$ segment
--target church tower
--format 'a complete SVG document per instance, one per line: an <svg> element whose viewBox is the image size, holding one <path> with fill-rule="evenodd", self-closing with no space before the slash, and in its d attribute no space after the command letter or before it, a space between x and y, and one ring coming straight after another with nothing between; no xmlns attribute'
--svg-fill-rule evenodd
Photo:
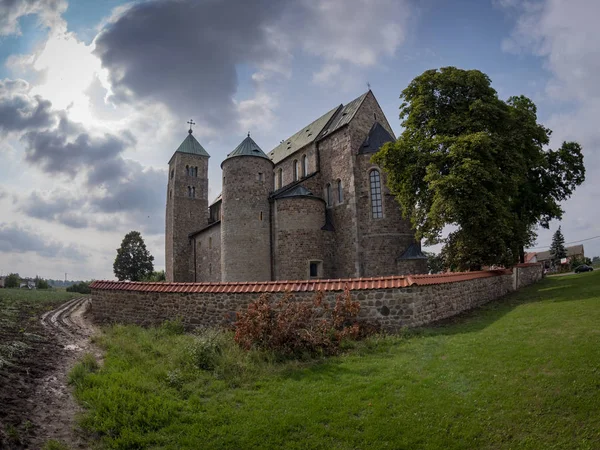
<svg viewBox="0 0 600 450"><path fill-rule="evenodd" d="M189 234L204 226L208 223L208 161L210 156L197 140L193 137L191 127L194 123L190 121L190 128L186 137L169 161L166 210L166 227L165 244L166 280L170 282L184 282L193 281L193 268L191 264L192 245L189 238Z"/></svg>
<svg viewBox="0 0 600 450"><path fill-rule="evenodd" d="M222 281L271 281L270 216L269 194L273 191L273 163L249 135L228 155L221 165L223 178L222 187L221 250L221 271Z"/></svg>

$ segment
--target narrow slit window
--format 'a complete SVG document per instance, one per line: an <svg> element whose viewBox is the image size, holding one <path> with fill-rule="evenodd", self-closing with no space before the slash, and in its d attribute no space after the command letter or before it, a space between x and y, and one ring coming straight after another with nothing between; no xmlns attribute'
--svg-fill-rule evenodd
<svg viewBox="0 0 600 450"><path fill-rule="evenodd" d="M381 183L380 174L378 170L372 170L370 173L370 183L371 205L372 218L383 218L382 199Z"/></svg>
<svg viewBox="0 0 600 450"><path fill-rule="evenodd" d="M186 166L186 175L189 176L190 174L190 168L187 164Z"/></svg>
<svg viewBox="0 0 600 450"><path fill-rule="evenodd" d="M303 175L304 177L308 176L308 169L309 171L308 163L308 159L306 155L304 155L303 158Z"/></svg>
<svg viewBox="0 0 600 450"><path fill-rule="evenodd" d="M196 194L195 187L192 187L192 198L195 198L196 196Z"/></svg>
<svg viewBox="0 0 600 450"><path fill-rule="evenodd" d="M331 185L329 182L326 186L326 204L328 207L331 206L332 202L331 193Z"/></svg>
<svg viewBox="0 0 600 450"><path fill-rule="evenodd" d="M322 262L320 261L310 261L309 264L309 277L310 279L317 278L321 277L321 268Z"/></svg>
<svg viewBox="0 0 600 450"><path fill-rule="evenodd" d="M212 237L209 237L209 249L213 248L212 247Z"/></svg>
<svg viewBox="0 0 600 450"><path fill-rule="evenodd" d="M260 211L259 216L260 221L264 220L263 219L263 213L264 212Z"/></svg>
<svg viewBox="0 0 600 450"><path fill-rule="evenodd" d="M337 200L339 204L343 203L343 190L342 183L341 179L338 179L337 182Z"/></svg>
<svg viewBox="0 0 600 450"><path fill-rule="evenodd" d="M279 188L283 187L283 172L281 168L278 171L278 186Z"/></svg>
<svg viewBox="0 0 600 450"><path fill-rule="evenodd" d="M298 160L294 160L293 165L293 180L296 181L299 179L299 162Z"/></svg>

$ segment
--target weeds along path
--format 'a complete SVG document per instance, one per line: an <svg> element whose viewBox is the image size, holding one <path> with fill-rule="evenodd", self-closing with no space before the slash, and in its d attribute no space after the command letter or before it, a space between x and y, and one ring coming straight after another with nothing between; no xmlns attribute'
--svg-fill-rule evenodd
<svg viewBox="0 0 600 450"><path fill-rule="evenodd" d="M90 337L98 331L88 319L91 302L90 298L84 297L68 301L57 308L42 315L41 322L47 332L62 349L60 358L56 358L54 366L38 382L30 399L33 408L29 419L37 431L30 441L31 448L40 448L50 439L58 440L71 448L87 448L84 438L76 430L75 416L80 410L72 395L72 390L68 384L68 373L85 352L91 352L99 359L100 355L90 342Z"/></svg>

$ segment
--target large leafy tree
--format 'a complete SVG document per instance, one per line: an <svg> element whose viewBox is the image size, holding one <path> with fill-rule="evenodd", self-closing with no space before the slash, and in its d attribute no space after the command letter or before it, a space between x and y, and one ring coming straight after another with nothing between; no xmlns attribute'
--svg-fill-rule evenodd
<svg viewBox="0 0 600 450"><path fill-rule="evenodd" d="M373 158L388 174L388 183L403 209L404 216L410 218L418 238L424 238L427 245L444 242L443 258L450 269L477 269L486 264L511 265L524 255L523 248L534 242L536 225L547 227L549 220L563 216L559 202L567 198L585 177L580 145L566 142L558 151L544 151L549 141L550 130L538 124L535 106L527 97L512 97L506 102L499 99L488 76L479 71L448 67L438 70L428 70L413 80L403 92L400 117L405 130L396 142L387 144ZM453 231L442 240L442 229L453 224Z"/></svg>
<svg viewBox="0 0 600 450"><path fill-rule="evenodd" d="M559 227L553 236L551 245L550 250L550 254L552 261L556 263L558 261L563 258L567 258L567 252L565 246L565 240L561 230L560 225Z"/></svg>
<svg viewBox="0 0 600 450"><path fill-rule="evenodd" d="M153 271L153 262L154 258L147 249L141 234L137 231L131 231L125 235L120 247L117 251L117 255L114 262L113 267L115 275L119 280L141 281L150 275Z"/></svg>

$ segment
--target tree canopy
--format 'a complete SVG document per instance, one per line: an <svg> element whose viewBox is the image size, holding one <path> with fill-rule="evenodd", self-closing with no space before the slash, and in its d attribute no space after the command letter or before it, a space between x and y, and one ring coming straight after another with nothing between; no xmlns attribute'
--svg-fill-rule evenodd
<svg viewBox="0 0 600 450"><path fill-rule="evenodd" d="M550 220L562 217L563 211L559 203L569 197L577 186L583 182L585 173L581 148L576 142L566 142L557 150L546 149L552 131L537 123L536 105L525 96L512 97L505 101L499 99L488 76L479 71L447 67L437 70L429 70L414 79L403 92L400 116L405 130L396 142L386 144L372 159L388 173L388 186L401 205L404 217L410 219L419 239L424 238L426 245L445 243L442 253L446 265L452 269L477 269L484 265L501 264L509 266L524 258L524 248L535 241L537 226L548 227ZM442 229L451 224L455 230L442 239Z"/></svg>
<svg viewBox="0 0 600 450"><path fill-rule="evenodd" d="M124 238L119 249L117 249L117 255L114 262L113 267L115 275L120 281L124 280L137 281L143 280L153 272L153 262L154 258L147 249L141 234L137 231L130 231Z"/></svg>

